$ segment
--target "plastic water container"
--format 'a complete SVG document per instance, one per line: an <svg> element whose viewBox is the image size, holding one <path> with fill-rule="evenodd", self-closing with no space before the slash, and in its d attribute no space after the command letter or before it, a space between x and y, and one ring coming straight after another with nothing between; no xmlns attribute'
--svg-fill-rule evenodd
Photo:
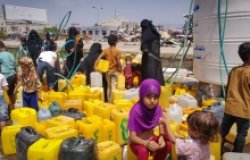
<svg viewBox="0 0 250 160"><path fill-rule="evenodd" d="M117 77L117 83L116 88L119 90L124 90L125 88L125 78L122 74L118 74Z"/></svg>
<svg viewBox="0 0 250 160"><path fill-rule="evenodd" d="M50 119L52 116L49 110L50 109L44 108L46 107L42 107L38 112L38 120L40 121L48 119Z"/></svg>
<svg viewBox="0 0 250 160"><path fill-rule="evenodd" d="M71 127L72 126L63 125L61 126L52 127L47 129L46 129L45 133L45 137L49 139L66 139L70 137L76 137L78 135L77 130Z"/></svg>
<svg viewBox="0 0 250 160"><path fill-rule="evenodd" d="M182 121L183 114L183 110L181 106L180 106L176 103L172 104L172 105L168 107L167 114L170 120L171 120L177 123L181 123Z"/></svg>
<svg viewBox="0 0 250 160"><path fill-rule="evenodd" d="M12 126L6 126L2 128L1 137L2 146L2 150L5 155L15 154L16 153L16 149L15 138L16 134L20 131L21 127L20 125L14 125Z"/></svg>
<svg viewBox="0 0 250 160"><path fill-rule="evenodd" d="M101 142L101 137L103 133L102 126L103 125L101 119L95 118L88 118L88 117L81 120L78 120L76 123L76 124L79 134L80 135L86 138L93 138L97 143Z"/></svg>
<svg viewBox="0 0 250 160"><path fill-rule="evenodd" d="M102 142L97 144L98 154L99 160L112 160L110 159L117 160L122 160L122 150L119 144L116 143L111 141L104 141L106 142Z"/></svg>
<svg viewBox="0 0 250 160"><path fill-rule="evenodd" d="M58 160L95 160L99 159L97 157L96 144L94 140L92 139L86 139L82 137L72 137L63 141L63 142L60 147L60 151L58 156Z"/></svg>
<svg viewBox="0 0 250 160"><path fill-rule="evenodd" d="M187 93L185 93L179 96L177 101L180 106L182 107L186 107L193 108L198 106L198 103L196 99L191 95Z"/></svg>
<svg viewBox="0 0 250 160"><path fill-rule="evenodd" d="M35 128L29 127L23 127L20 132L19 131L16 135L16 159L19 160L27 160L27 152L29 147L43 136L39 134L33 129Z"/></svg>
<svg viewBox="0 0 250 160"><path fill-rule="evenodd" d="M71 80L71 84L74 86L86 85L86 76L83 74L76 74L78 75L74 75Z"/></svg>
<svg viewBox="0 0 250 160"><path fill-rule="evenodd" d="M28 159L26 160L58 160L59 149L62 142L62 140L49 140L42 138L41 138L30 146L28 150L28 156L27 154Z"/></svg>
<svg viewBox="0 0 250 160"><path fill-rule="evenodd" d="M227 85L228 77L222 60L220 64L220 49L218 19L217 13L218 9L218 1L204 0L194 0L193 19L193 32L194 42L193 46L194 50L193 57L193 69L195 77L200 81L203 82L221 85L222 84ZM224 45L225 57L227 65L229 70L233 67L238 65L242 63L237 53L239 45L250 38L250 34L249 30L250 20L249 11L250 1L246 0L240 1L228 1L228 7L226 23L224 37ZM221 1L221 23L222 29L224 24L224 18L226 5L226 1ZM220 67L222 70L222 82L220 76Z"/></svg>
<svg viewBox="0 0 250 160"><path fill-rule="evenodd" d="M126 99L132 100L138 98L139 98L139 88L132 88L128 90L126 90L128 91L124 93L123 98Z"/></svg>
<svg viewBox="0 0 250 160"><path fill-rule="evenodd" d="M100 105L95 105L94 108L94 114L101 117L105 119L110 119L110 117L112 109L114 109L116 106L114 104L108 103L104 103Z"/></svg>
<svg viewBox="0 0 250 160"><path fill-rule="evenodd" d="M106 119L103 119L102 122L102 129L103 131L101 135L100 136L101 142L107 141L111 141L116 142L116 126L114 122L110 120Z"/></svg>
<svg viewBox="0 0 250 160"><path fill-rule="evenodd" d="M99 72L91 72L90 75L90 82L91 80L90 85L92 87L102 87L103 85L102 78L102 74Z"/></svg>
<svg viewBox="0 0 250 160"><path fill-rule="evenodd" d="M116 138L117 138L116 142L121 145L127 143L128 137L128 128L127 128L129 112L129 109L125 108L121 109L113 109L111 113L111 120L115 122L117 129L117 134Z"/></svg>
<svg viewBox="0 0 250 160"><path fill-rule="evenodd" d="M12 110L10 115L13 122L13 124L19 124L23 126L34 126L34 125L37 121L37 113L35 109L30 108L26 107L21 107L23 108L19 108Z"/></svg>
<svg viewBox="0 0 250 160"><path fill-rule="evenodd" d="M109 67L109 61L101 59L100 59L97 65L97 70L103 73L106 73L108 71Z"/></svg>

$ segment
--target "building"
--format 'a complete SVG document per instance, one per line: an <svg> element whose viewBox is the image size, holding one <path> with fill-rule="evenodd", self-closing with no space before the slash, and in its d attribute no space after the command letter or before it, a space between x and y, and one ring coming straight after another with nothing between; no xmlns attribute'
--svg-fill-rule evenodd
<svg viewBox="0 0 250 160"><path fill-rule="evenodd" d="M139 27L138 23L127 20L123 18L115 18L105 21L99 25L97 25L90 27L82 27L82 34L85 35L91 36L93 40L107 40L105 39L109 36L107 35L114 33L114 34L127 35L125 34L130 35L131 33L135 33L135 29L136 31Z"/></svg>
<svg viewBox="0 0 250 160"><path fill-rule="evenodd" d="M13 38L20 35L26 34L32 29L37 30L38 32L43 30L43 28L48 26L47 19L47 11L44 9L35 8L19 6L6 4L2 4L2 13L0 17L0 31L2 31L7 35L13 37Z"/></svg>

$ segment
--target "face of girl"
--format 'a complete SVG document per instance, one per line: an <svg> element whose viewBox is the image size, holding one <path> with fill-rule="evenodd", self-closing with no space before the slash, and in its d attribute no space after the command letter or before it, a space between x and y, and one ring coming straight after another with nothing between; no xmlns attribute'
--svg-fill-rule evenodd
<svg viewBox="0 0 250 160"><path fill-rule="evenodd" d="M143 99L143 102L145 106L149 109L152 109L156 107L159 101L159 95L157 94L150 94L146 95Z"/></svg>

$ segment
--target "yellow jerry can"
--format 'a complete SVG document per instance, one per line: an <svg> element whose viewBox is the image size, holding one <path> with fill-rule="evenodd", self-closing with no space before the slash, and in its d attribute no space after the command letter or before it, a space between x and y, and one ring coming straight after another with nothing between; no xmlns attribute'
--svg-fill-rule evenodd
<svg viewBox="0 0 250 160"><path fill-rule="evenodd" d="M103 73L106 73L108 71L109 67L109 61L101 59L100 59L97 65L97 70Z"/></svg>
<svg viewBox="0 0 250 160"><path fill-rule="evenodd" d="M74 88L70 83L70 81L66 82L68 81L65 79L59 79L58 82L58 91L63 92L68 92L74 89Z"/></svg>
<svg viewBox="0 0 250 160"><path fill-rule="evenodd" d="M71 84L74 86L86 85L86 76L83 74L77 74L73 76L71 80Z"/></svg>
<svg viewBox="0 0 250 160"><path fill-rule="evenodd" d="M11 126L6 126L2 128L1 137L2 146L2 150L5 155L9 155L17 153L16 152L16 146L15 139L16 135L20 130L22 126L20 125L15 125Z"/></svg>
<svg viewBox="0 0 250 160"><path fill-rule="evenodd" d="M66 102L67 98L67 93L61 92L57 92L52 91L48 92L48 101L51 102L55 101L61 106L59 107L63 106L65 100Z"/></svg>
<svg viewBox="0 0 250 160"><path fill-rule="evenodd" d="M117 79L117 83L116 88L119 90L125 90L125 76L124 78L123 74L118 74Z"/></svg>
<svg viewBox="0 0 250 160"><path fill-rule="evenodd" d="M26 107L21 107L23 108L18 108L11 111L11 115L10 115L13 122L13 124L19 124L23 126L34 126L34 125L37 121L37 113L35 109L30 108Z"/></svg>
<svg viewBox="0 0 250 160"><path fill-rule="evenodd" d="M165 84L165 86L161 86L161 94L159 99L159 103L162 109L164 110L168 107L166 106L169 106L169 101L170 97L172 94L172 90L170 86L168 85L170 84Z"/></svg>
<svg viewBox="0 0 250 160"><path fill-rule="evenodd" d="M114 105L115 105L117 109L121 109L126 108L130 110L132 108L133 104L131 100L125 99L122 99L118 100L114 100Z"/></svg>
<svg viewBox="0 0 250 160"><path fill-rule="evenodd" d="M124 99L123 96L124 98L124 93L128 92L125 90L113 90L112 93L112 102L114 102L116 100Z"/></svg>
<svg viewBox="0 0 250 160"><path fill-rule="evenodd" d="M54 117L50 119L46 120L47 129L48 128L58 126L67 125L71 127L71 128L75 128L76 127L75 122L76 121L72 118L65 116L56 116L58 117Z"/></svg>
<svg viewBox="0 0 250 160"><path fill-rule="evenodd" d="M74 91L70 91L68 94L68 99L71 100L80 100L84 101L86 96L87 92Z"/></svg>
<svg viewBox="0 0 250 160"><path fill-rule="evenodd" d="M114 109L113 109L111 113L111 120L115 122L117 129L116 128L117 134L116 138L117 138L116 142L121 145L126 144L128 139L128 130L127 126L128 122L129 109L125 108L121 109L116 109L118 108Z"/></svg>
<svg viewBox="0 0 250 160"><path fill-rule="evenodd" d="M110 103L104 103L100 105L95 105L94 108L94 114L101 117L105 119L110 119L110 117L112 109L116 108L115 107L115 105Z"/></svg>
<svg viewBox="0 0 250 160"><path fill-rule="evenodd" d="M93 115L94 113L94 109L95 103L92 101L84 101L83 104L83 109L85 113L89 116Z"/></svg>
<svg viewBox="0 0 250 160"><path fill-rule="evenodd" d="M122 160L122 150L120 145L114 142L110 141L106 141L104 142L98 143L97 146L99 160Z"/></svg>
<svg viewBox="0 0 250 160"><path fill-rule="evenodd" d="M74 108L80 111L83 111L83 105L82 100L66 100L64 103L63 107L60 109L64 110L68 110L70 108Z"/></svg>
<svg viewBox="0 0 250 160"><path fill-rule="evenodd" d="M46 129L45 133L45 137L48 139L66 139L70 137L76 137L78 134L77 130L67 125L63 125L61 126L52 127L47 129Z"/></svg>
<svg viewBox="0 0 250 160"><path fill-rule="evenodd" d="M63 140L59 139L55 140L49 140L44 138L40 138L40 139L31 145L28 149L27 156L27 160L58 160L59 149L61 144Z"/></svg>
<svg viewBox="0 0 250 160"><path fill-rule="evenodd" d="M79 135L80 135L86 138L93 138L97 143L101 142L101 136L103 133L102 128L102 124L103 126L101 119L93 118L87 118L89 117L85 118L81 120L76 121L77 131L78 129Z"/></svg>
<svg viewBox="0 0 250 160"><path fill-rule="evenodd" d="M42 121L35 123L34 127L36 131L44 136L45 134L46 129L48 128L46 120L44 121Z"/></svg>
<svg viewBox="0 0 250 160"><path fill-rule="evenodd" d="M104 92L102 87L92 87L90 90L90 92L87 92L86 95L85 99L88 100L97 99L103 101L104 101Z"/></svg>
<svg viewBox="0 0 250 160"><path fill-rule="evenodd" d="M114 122L107 119L103 119L102 122L102 126L103 134L100 136L101 140L100 140L101 142L106 141L111 141L116 142L116 126Z"/></svg>

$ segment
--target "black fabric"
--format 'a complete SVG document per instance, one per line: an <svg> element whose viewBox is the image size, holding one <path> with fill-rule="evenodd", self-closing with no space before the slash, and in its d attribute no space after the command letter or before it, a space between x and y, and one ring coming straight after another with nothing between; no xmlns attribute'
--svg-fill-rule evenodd
<svg viewBox="0 0 250 160"><path fill-rule="evenodd" d="M141 27L142 31L141 38L141 51L143 52L142 57L142 63L141 70L142 80L149 78L153 78L157 80L158 80L161 85L164 85L164 80L160 58L160 35L153 25L152 22L146 19L145 19L141 21Z"/></svg>
<svg viewBox="0 0 250 160"><path fill-rule="evenodd" d="M69 108L68 111L63 111L62 115L65 116L72 118L74 118L76 120L80 120L85 117L87 117L85 116L87 115L82 112L78 111L78 109L74 108Z"/></svg>
<svg viewBox="0 0 250 160"><path fill-rule="evenodd" d="M83 72L86 76L86 82L88 86L90 83L90 73L94 71L94 64L96 60L101 53L102 52L102 48L100 43L94 43L90 48L90 50L88 54L81 64L80 71Z"/></svg>
<svg viewBox="0 0 250 160"><path fill-rule="evenodd" d="M29 53L29 55L32 59L35 66L36 66L36 59L37 59L41 52L42 42L42 40L39 35L35 30L31 30L28 36L27 44L27 48Z"/></svg>

